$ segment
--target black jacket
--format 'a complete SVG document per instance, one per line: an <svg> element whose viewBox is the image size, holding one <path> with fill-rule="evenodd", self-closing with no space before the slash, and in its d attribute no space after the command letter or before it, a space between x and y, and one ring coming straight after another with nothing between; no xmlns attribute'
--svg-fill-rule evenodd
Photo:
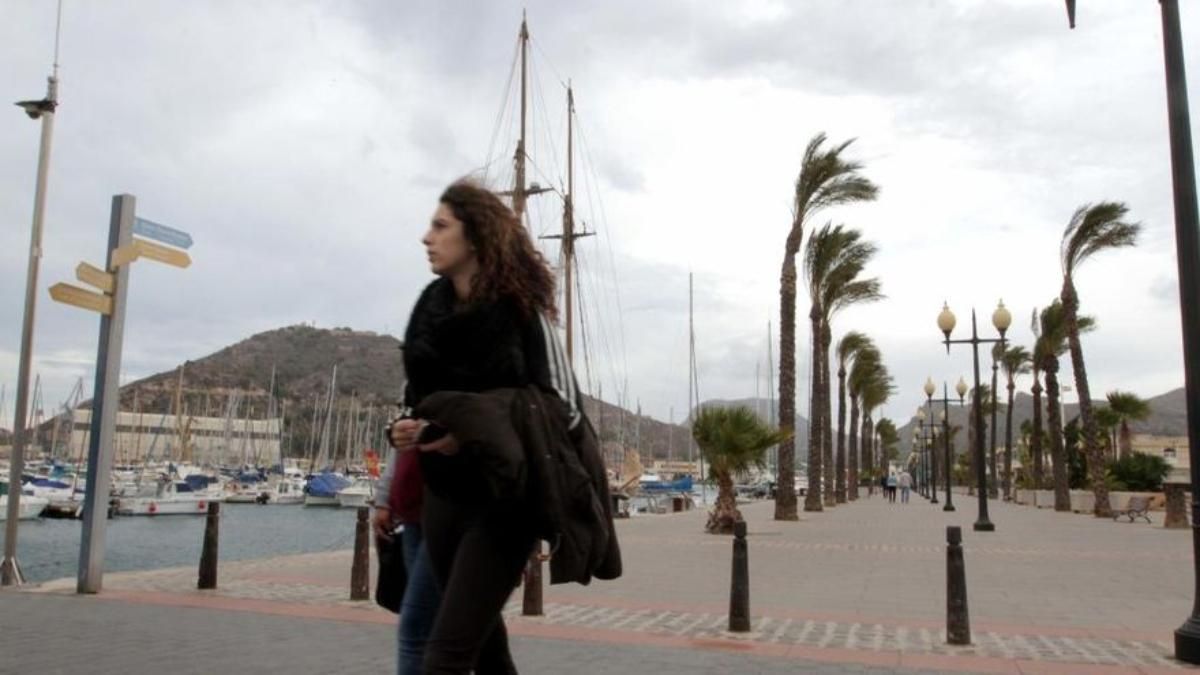
<svg viewBox="0 0 1200 675"><path fill-rule="evenodd" d="M442 497L466 503L510 498L527 501L541 536L552 543L551 582L579 581L585 584L590 577L613 578L620 575L620 558L612 523L606 475L594 431L582 413L578 388L553 328L545 316L523 317L514 303L503 300L483 305L457 307L451 282L439 278L424 290L414 309L405 333L404 358L406 374L405 403L421 418L435 420L454 433L463 450L451 457L424 452L420 462L427 488Z"/></svg>
<svg viewBox="0 0 1200 675"><path fill-rule="evenodd" d="M588 583L592 577L611 580L621 575L620 552L613 523L607 479L594 430L586 419L571 429L566 406L553 394L532 385L518 389L501 389L481 393L439 392L426 397L415 411L419 418L435 421L453 433L460 446L460 453L450 458L431 456L421 464L458 460L460 469L467 464L480 472L488 500L514 499L526 503L538 537L551 543L550 578L552 584L571 582ZM437 490L435 478L429 489Z"/></svg>

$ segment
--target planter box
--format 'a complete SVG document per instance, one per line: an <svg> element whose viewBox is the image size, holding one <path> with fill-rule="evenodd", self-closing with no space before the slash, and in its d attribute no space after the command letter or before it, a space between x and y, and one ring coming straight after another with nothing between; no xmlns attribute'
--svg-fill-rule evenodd
<svg viewBox="0 0 1200 675"><path fill-rule="evenodd" d="M1036 490L1035 492L1034 504L1039 508L1046 508L1053 509L1055 504L1054 490Z"/></svg>
<svg viewBox="0 0 1200 675"><path fill-rule="evenodd" d="M1152 509L1158 509L1163 501L1163 493L1159 492L1121 492L1115 491L1109 493L1110 503L1114 511L1127 509L1129 500L1135 496L1146 497L1150 499L1150 504Z"/></svg>
<svg viewBox="0 0 1200 675"><path fill-rule="evenodd" d="M1017 489L1015 492L1015 501L1017 504L1028 505L1035 505L1035 491L1024 489Z"/></svg>
<svg viewBox="0 0 1200 675"><path fill-rule="evenodd" d="M1089 514L1093 513L1095 504L1095 496L1091 491L1073 490L1070 493L1070 502L1072 512Z"/></svg>

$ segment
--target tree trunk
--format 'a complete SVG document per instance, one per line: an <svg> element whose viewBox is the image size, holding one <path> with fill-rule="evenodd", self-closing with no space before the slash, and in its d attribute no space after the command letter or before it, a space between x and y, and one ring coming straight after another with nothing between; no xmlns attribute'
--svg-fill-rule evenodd
<svg viewBox="0 0 1200 675"><path fill-rule="evenodd" d="M710 513L706 527L706 531L711 534L732 534L734 529L734 523L742 519L742 515L736 506L736 494L732 475L727 471L719 471L717 475L718 493L713 509Z"/></svg>
<svg viewBox="0 0 1200 675"><path fill-rule="evenodd" d="M1005 453L1003 477L1003 498L1009 501L1012 497L1012 466L1013 444L1013 406L1015 390L1015 383L1009 376L1007 387L1006 431L1005 440Z"/></svg>
<svg viewBox="0 0 1200 675"><path fill-rule="evenodd" d="M1044 485L1043 452L1042 442L1044 434L1044 429L1042 413L1042 395L1043 389L1036 369L1034 373L1034 382L1031 392L1033 397L1032 430L1030 441L1030 452L1033 465L1032 477L1033 481L1033 489L1038 490L1042 489Z"/></svg>
<svg viewBox="0 0 1200 675"><path fill-rule="evenodd" d="M1090 390L1080 338L1077 313L1079 305L1077 294L1070 277L1066 276L1061 295L1064 307L1073 374L1078 394L1081 422L1082 440L1088 462L1088 472L1094 497L1094 516L1100 518L1112 518L1112 513L1106 480L1106 463L1103 450L1100 446L1098 431L1090 397Z"/></svg>
<svg viewBox="0 0 1200 675"><path fill-rule="evenodd" d="M819 400L820 384L820 357L821 313L819 304L814 301L810 314L812 336L811 345L812 367L811 373L810 410L809 419L810 427L808 451L808 483L804 506L805 512L816 512L823 511L822 489L823 485L823 443L822 438L824 430L821 418L821 408Z"/></svg>
<svg viewBox="0 0 1200 675"><path fill-rule="evenodd" d="M860 460L858 443L859 407L858 397L852 395L850 399L851 410L848 430L847 449L849 464L848 491L850 501L857 500L859 495L859 474Z"/></svg>
<svg viewBox="0 0 1200 675"><path fill-rule="evenodd" d="M838 372L838 406L837 437L835 471L835 496L837 503L844 503L848 502L846 474L847 469L846 462L846 445L845 441L846 405L845 383L846 375L844 365L840 365Z"/></svg>
<svg viewBox="0 0 1200 675"><path fill-rule="evenodd" d="M988 449L988 473L987 482L988 496L993 499L998 497L998 483L1000 479L997 469L997 437L998 433L997 414L998 392L998 369L994 353L993 356L993 371L990 407L991 416L990 425L990 443Z"/></svg>
<svg viewBox="0 0 1200 675"><path fill-rule="evenodd" d="M1069 474L1065 454L1057 373L1058 369L1058 361L1056 357L1050 357L1044 364L1043 368L1045 375L1047 399L1047 419L1051 448L1052 469L1054 482L1055 511L1070 511Z"/></svg>
<svg viewBox="0 0 1200 675"><path fill-rule="evenodd" d="M781 303L779 374L779 428L785 432L791 432L779 446L777 460L777 484L774 519L779 520L793 521L798 520L796 493L794 487L795 465L795 330L796 277L795 254L799 248L800 230L795 227L789 235L781 275L780 297Z"/></svg>
<svg viewBox="0 0 1200 675"><path fill-rule="evenodd" d="M829 375L829 356L832 338L829 320L822 318L821 339L819 344L820 360L820 376L819 396L823 430L822 437L822 444L824 476L824 506L835 507L838 501L835 493L838 475L835 469L833 450L832 417L832 396L831 379Z"/></svg>
<svg viewBox="0 0 1200 675"><path fill-rule="evenodd" d="M966 450L967 464L967 475L966 484L968 488L967 496L974 496L976 484L975 454L977 429L974 408L975 395L971 393L971 403L967 410L968 414L967 427L967 446Z"/></svg>
<svg viewBox="0 0 1200 675"><path fill-rule="evenodd" d="M1127 420L1123 418L1120 425L1119 438L1120 458L1124 459L1128 457L1132 454L1132 434Z"/></svg>
<svg viewBox="0 0 1200 675"><path fill-rule="evenodd" d="M868 472L873 473L875 469L874 456L874 447L873 423L869 415L864 411L860 434L861 440L862 463ZM871 480L875 480L874 476Z"/></svg>

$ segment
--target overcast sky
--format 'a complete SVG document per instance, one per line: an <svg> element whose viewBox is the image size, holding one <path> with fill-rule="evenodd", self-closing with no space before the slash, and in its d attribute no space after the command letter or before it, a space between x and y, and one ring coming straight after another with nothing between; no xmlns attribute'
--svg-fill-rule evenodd
<svg viewBox="0 0 1200 675"><path fill-rule="evenodd" d="M536 180L562 185L564 79L574 82L580 126L580 217L598 236L580 241L589 360L576 359L611 401L619 388L656 418L682 417L687 405L687 272L695 272L695 322L702 398L753 396L757 363L765 370L768 320L778 334L778 280L799 156L813 133L858 139L849 151L881 187L879 201L821 215L864 231L881 249L870 273L881 277L887 300L838 315L833 331L863 330L879 341L900 390L884 411L903 423L918 403L926 376L953 381L970 370L969 351L944 352L934 320L945 298L965 324L974 305L985 323L1001 296L1016 316L1012 338L1028 345L1030 311L1051 301L1061 286L1057 243L1077 206L1099 200L1124 200L1146 229L1137 249L1098 256L1077 273L1083 310L1100 323L1084 343L1094 396L1119 387L1150 397L1183 385L1159 9L1153 0L1092 0L1081 3L1078 30L1068 31L1062 0L843 0L708 2L610 0L603 2L178 2L66 0L62 27L60 111L56 122L38 302L34 368L46 383L46 408L57 405L80 375L91 393L97 333L97 315L50 301L45 288L71 279L77 262L102 263L112 194L136 194L139 215L189 231L195 239L190 270L139 261L131 273L123 381L145 377L265 330L302 322L400 334L416 295L430 278L418 240L445 183L488 165L491 180L502 180L513 127L502 115L522 7L528 8L537 86ZM2 426L11 426L39 126L10 107L0 118L0 381L8 389ZM55 6L53 0L5 0L0 37L0 101L40 98L52 58ZM1184 6L1183 27L1193 93L1200 89L1200 11ZM807 301L800 301L799 407L807 401ZM553 195L545 195L531 214L536 235L561 225Z"/></svg>

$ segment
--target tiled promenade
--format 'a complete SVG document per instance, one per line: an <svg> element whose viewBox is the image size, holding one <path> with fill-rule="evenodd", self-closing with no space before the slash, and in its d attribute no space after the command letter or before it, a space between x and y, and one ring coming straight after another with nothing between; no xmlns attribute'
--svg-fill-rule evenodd
<svg viewBox="0 0 1200 675"><path fill-rule="evenodd" d="M619 523L627 573L620 581L547 588L544 618L520 618L518 601L509 606L510 629L523 673L648 673L903 672L1099 673L1182 672L1182 666L1171 659L1172 630L1188 615L1192 594L1190 531L1164 531L1159 525L1127 524L991 502L995 533L973 533L974 502L956 495L957 513L948 514L916 497L910 505L886 505L877 496L785 524L771 521L772 503L744 506L750 532L752 633L734 637L724 631L729 590L730 538L702 534L702 512L637 518ZM349 551L223 564L217 592L195 592L195 568L106 575L104 593L98 598L73 598L73 581L52 582L24 593L0 592L0 672L9 672L32 641L56 634L55 650L36 650L37 672L69 672L99 645L109 646L129 630L155 645L140 652L145 661L127 661L102 648L126 674L156 670L151 653L172 654L161 642L178 633L181 662L171 658L173 672L207 672L273 672L332 672L321 664L336 663L338 672L387 672L394 664L393 616L368 604L348 601ZM963 526L973 642L968 648L945 646L945 525ZM130 636L129 657L140 653Z"/></svg>

